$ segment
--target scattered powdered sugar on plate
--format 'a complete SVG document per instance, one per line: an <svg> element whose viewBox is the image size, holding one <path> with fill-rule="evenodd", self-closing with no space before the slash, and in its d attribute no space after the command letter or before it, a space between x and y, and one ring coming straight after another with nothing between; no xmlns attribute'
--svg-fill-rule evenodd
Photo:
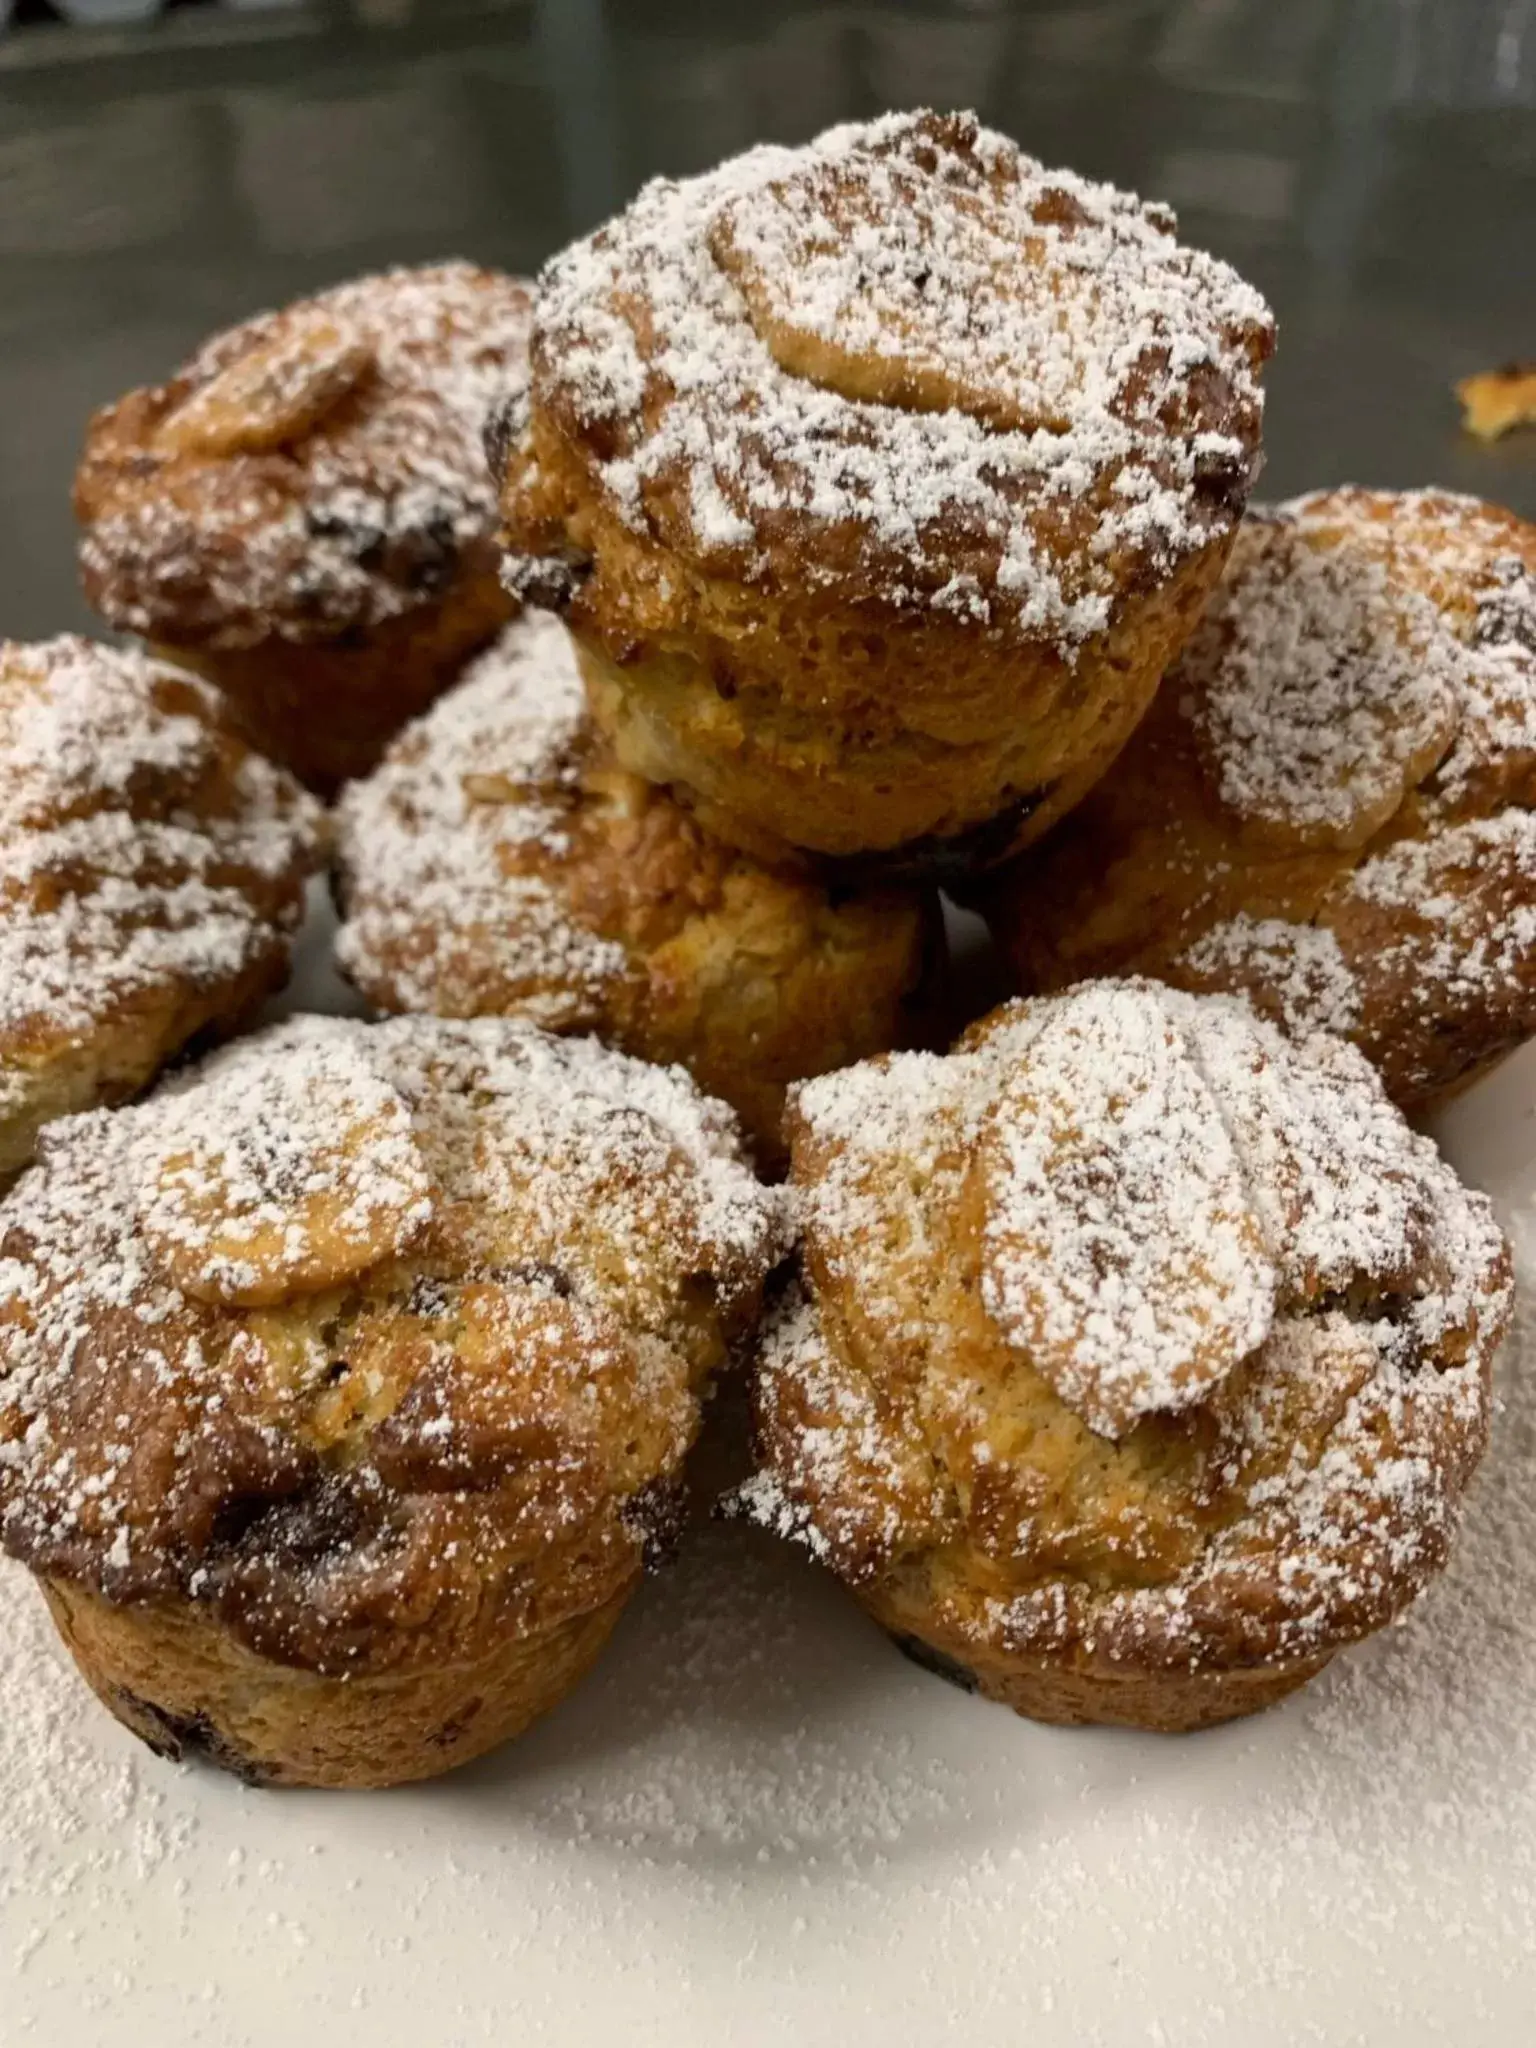
<svg viewBox="0 0 1536 2048"><path fill-rule="evenodd" d="M349 889L348 915L337 940L338 965L366 984L387 979L392 1007L454 1013L461 961L474 960L476 974L516 980L524 1013L548 1028L569 1029L586 1021L605 984L625 970L625 950L581 925L547 877L522 865L529 854L558 859L566 843L561 792L579 795L579 743L588 725L581 680L569 634L553 616L530 610L507 627L495 645L469 665L461 682L396 741L378 770L345 792L338 814L340 854Z"/></svg>
<svg viewBox="0 0 1536 2048"><path fill-rule="evenodd" d="M832 584L856 571L892 603L918 603L1047 641L1069 654L1105 625L1130 561L1160 577L1227 528L1246 490L1262 413L1256 370L1273 332L1264 301L1228 267L1175 241L1169 215L1111 187L1045 168L966 116L904 115L833 129L800 151L762 146L695 180L653 180L618 219L552 261L539 281L534 388L590 437L599 482L621 517L641 532L654 525L751 576L767 573L770 535L795 534L797 575Z"/></svg>
<svg viewBox="0 0 1536 2048"><path fill-rule="evenodd" d="M481 444L487 420L525 385L532 294L520 281L460 261L363 277L215 336L150 401L148 449L135 395L96 421L76 489L84 525L80 557L95 603L121 629L238 646L275 631L301 639L383 621L432 600L451 580L466 549L488 550L497 522L496 496Z"/></svg>
<svg viewBox="0 0 1536 2048"><path fill-rule="evenodd" d="M186 1855L197 1839L197 1817L169 1792L174 1781L142 1750L117 1731L77 1677L29 1574L8 1559L0 1558L0 1860L0 1923L20 1927L12 1960L17 1967L44 1941L72 1895L90 1896L102 1882L123 1874L138 1882Z"/></svg>
<svg viewBox="0 0 1536 2048"><path fill-rule="evenodd" d="M544 1787L536 1808L541 1831L577 1844L601 1843L633 1854L641 1867L730 1863L878 1871L904 1841L949 1827L957 1778L945 1760L923 1756L911 1735L872 1728L853 1754L836 1715L823 1728L806 1709L804 1680L795 1667L798 1589L755 1544L743 1543L738 1532L696 1529L669 1598L649 1601L647 1666L598 1671L596 1713L613 1713L638 1684L643 1688L641 1755L594 1756L586 1767ZM836 1639L814 1662L835 1699L841 1676Z"/></svg>

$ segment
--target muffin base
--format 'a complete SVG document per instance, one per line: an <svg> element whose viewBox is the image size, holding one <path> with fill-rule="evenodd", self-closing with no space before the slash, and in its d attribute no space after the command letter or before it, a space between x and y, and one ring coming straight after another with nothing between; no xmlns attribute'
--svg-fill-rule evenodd
<svg viewBox="0 0 1536 2048"><path fill-rule="evenodd" d="M49 1576L39 1581L56 1625L86 1682L116 1718L161 1756L200 1758L253 1784L342 1788L384 1787L437 1776L472 1760L519 1733L567 1694L595 1661L638 1582L637 1572L600 1606L541 1632L510 1637L475 1660L342 1680L275 1663L248 1649L215 1619L189 1602L115 1605L76 1583Z"/></svg>
<svg viewBox="0 0 1536 2048"><path fill-rule="evenodd" d="M442 600L376 626L330 640L301 641L274 633L248 647L224 648L156 640L153 651L203 677L221 692L242 734L263 754L288 768L320 796L333 796L343 783L370 771L397 730L424 710L455 681L467 660L493 639L518 608L493 575L483 575L451 590Z"/></svg>
<svg viewBox="0 0 1536 2048"><path fill-rule="evenodd" d="M1017 1654L1002 1656L977 1644L937 1643L912 1629L910 1618L872 1596L859 1596L904 1655L946 1681L1033 1720L1063 1726L1116 1726L1163 1733L1190 1732L1260 1712L1300 1688L1324 1668L1334 1651L1247 1668L1179 1670L1075 1665L1066 1658Z"/></svg>

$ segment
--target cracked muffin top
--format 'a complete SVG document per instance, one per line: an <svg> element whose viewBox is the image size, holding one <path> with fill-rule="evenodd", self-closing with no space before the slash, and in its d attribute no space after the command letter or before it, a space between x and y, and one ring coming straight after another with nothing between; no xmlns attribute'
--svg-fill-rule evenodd
<svg viewBox="0 0 1536 2048"><path fill-rule="evenodd" d="M1102 982L995 1011L944 1057L899 1054L804 1085L790 1111L803 1269L765 1338L756 1395L761 1470L743 1498L755 1516L805 1541L853 1583L915 1586L950 1638L1024 1653L1084 1649L1150 1667L1308 1657L1380 1626L1440 1564L1487 1427L1489 1362L1510 1314L1508 1255L1485 1198L1464 1189L1427 1140L1411 1132L1360 1053L1325 1036L1298 1045L1230 999L1187 995L1147 982Z"/></svg>
<svg viewBox="0 0 1536 2048"><path fill-rule="evenodd" d="M79 1581L112 1601L186 1599L203 1604L259 1653L331 1674L407 1666L413 1655L469 1654L499 1626L547 1627L598 1602L637 1569L647 1538L664 1532L706 1384L752 1321L764 1276L779 1251L780 1206L743 1165L730 1115L680 1074L510 1021L403 1019L380 1025L304 1017L243 1042L133 1108L69 1118L49 1128L39 1163L0 1208L0 1537L33 1570Z"/></svg>
<svg viewBox="0 0 1536 2048"><path fill-rule="evenodd" d="M233 732L208 686L164 664L71 635L38 644L0 643L0 1184L29 1158L36 1131L46 1117L130 1093L199 1030L236 1021L285 977L291 935L302 913L304 877L321 859L321 812L290 777L250 751Z"/></svg>
<svg viewBox="0 0 1536 2048"><path fill-rule="evenodd" d="M95 415L74 485L82 572L89 601L115 626L171 643L238 649L274 634L303 641L374 627L429 604L459 578L496 576L496 508L481 441L486 417L525 381L531 293L516 279L462 262L367 276L217 334L163 385L133 391Z"/></svg>

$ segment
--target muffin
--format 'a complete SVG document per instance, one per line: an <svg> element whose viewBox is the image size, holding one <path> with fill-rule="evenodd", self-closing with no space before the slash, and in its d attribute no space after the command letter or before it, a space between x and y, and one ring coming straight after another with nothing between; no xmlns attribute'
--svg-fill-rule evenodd
<svg viewBox="0 0 1536 2048"><path fill-rule="evenodd" d="M760 1469L736 1504L812 1548L905 1648L981 1693L1037 1719L1183 1730L1256 1711L1311 1678L1337 1650L1389 1622L1442 1564L1488 1426L1490 1360L1511 1312L1508 1255L1485 1198L1463 1189L1428 1140L1412 1133L1357 1050L1325 1035L1295 1043L1231 998L1193 996L1148 982L1107 981L1002 1008L973 1028L950 1056L892 1055L806 1084L791 1101L792 1177L802 1213L801 1271L765 1337L754 1396Z"/></svg>
<svg viewBox="0 0 1536 2048"><path fill-rule="evenodd" d="M51 1117L132 1096L192 1040L235 1030L287 976L292 937L302 915L305 877L322 859L320 812L293 780L246 748L205 683L143 657L65 635L42 644L0 643L0 1190L31 1157L38 1131Z"/></svg>
<svg viewBox="0 0 1536 2048"><path fill-rule="evenodd" d="M538 282L527 405L514 405L496 437L513 591L562 608L578 640L594 711L626 769L675 789L717 832L770 859L790 848L871 871L963 874L1037 835L1090 785L1126 739L1218 577L1260 453L1260 368L1274 338L1268 307L1230 268L1176 241L1172 214L1101 184L1045 169L969 116L923 113L836 128L802 150L763 147L689 182L653 181L618 219L552 261Z"/></svg>
<svg viewBox="0 0 1536 2048"><path fill-rule="evenodd" d="M525 382L530 293L518 280L454 262L363 278L215 336L165 384L131 392L93 418L74 488L85 595L112 626L143 635L220 686L255 743L324 793L373 765L388 738L454 678L469 654L492 639L515 607L498 582L495 504L480 437L487 413Z"/></svg>
<svg viewBox="0 0 1536 2048"><path fill-rule="evenodd" d="M1245 992L1263 1013L1293 1029L1327 1028L1348 1035L1370 1056L1397 1102L1421 1111L1485 1071L1536 1029L1536 528L1497 508L1441 492L1390 493L1345 489L1309 496L1248 520L1206 618L1116 767L1048 843L990 882L986 910L1028 989L1055 989L1088 975L1140 972L1184 987Z"/></svg>
<svg viewBox="0 0 1536 2048"><path fill-rule="evenodd" d="M782 1163L780 1125L787 1083L913 1040L920 1027L925 962L942 941L936 898L914 891L835 892L804 876L768 870L709 834L665 793L620 768L587 714L571 639L557 620L534 611L512 623L451 693L397 739L374 776L348 789L339 810L340 965L375 1009L459 1016L519 1014L555 1032L593 1032L641 1058L686 1064L702 1088L734 1106L763 1162Z"/></svg>
<svg viewBox="0 0 1536 2048"><path fill-rule="evenodd" d="M743 1166L729 1111L699 1095L685 1076L508 1020L359 1022L305 1017L243 1042L137 1107L67 1119L48 1131L40 1161L0 1207L0 1540L36 1574L81 1672L113 1713L157 1751L201 1755L258 1783L376 1786L437 1774L486 1751L555 1703L588 1667L674 1520L680 1475L707 1385L751 1323L780 1232L777 1202Z"/></svg>

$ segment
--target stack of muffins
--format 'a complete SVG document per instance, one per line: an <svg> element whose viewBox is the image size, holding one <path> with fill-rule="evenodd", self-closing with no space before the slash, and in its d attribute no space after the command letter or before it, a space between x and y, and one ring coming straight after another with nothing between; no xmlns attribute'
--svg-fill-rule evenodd
<svg viewBox="0 0 1536 2048"><path fill-rule="evenodd" d="M1337 491L1251 515L1272 317L1233 270L1181 244L1166 210L1035 162L967 116L899 115L654 185L529 286L460 264L360 281L214 339L174 378L97 416L76 483L87 593L145 654L64 641L7 651L1 672L0 1175L24 1171L0 1212L0 1538L33 1569L89 1682L146 1741L272 1782L380 1784L448 1769L514 1733L568 1690L680 1527L684 1467L713 1380L742 1356L753 1374L757 1469L723 1505L806 1545L919 1660L1036 1718L1184 1729L1254 1711L1396 1614L1442 1563L1488 1428L1490 1363L1511 1312L1508 1256L1491 1214L1404 1120L1536 1031L1536 533L1504 512L1440 494ZM305 875L328 860L342 916L336 959L382 1022L293 1019L142 1090L172 1058L241 1029L281 973ZM943 888L984 910L1024 989L944 1052Z"/></svg>

